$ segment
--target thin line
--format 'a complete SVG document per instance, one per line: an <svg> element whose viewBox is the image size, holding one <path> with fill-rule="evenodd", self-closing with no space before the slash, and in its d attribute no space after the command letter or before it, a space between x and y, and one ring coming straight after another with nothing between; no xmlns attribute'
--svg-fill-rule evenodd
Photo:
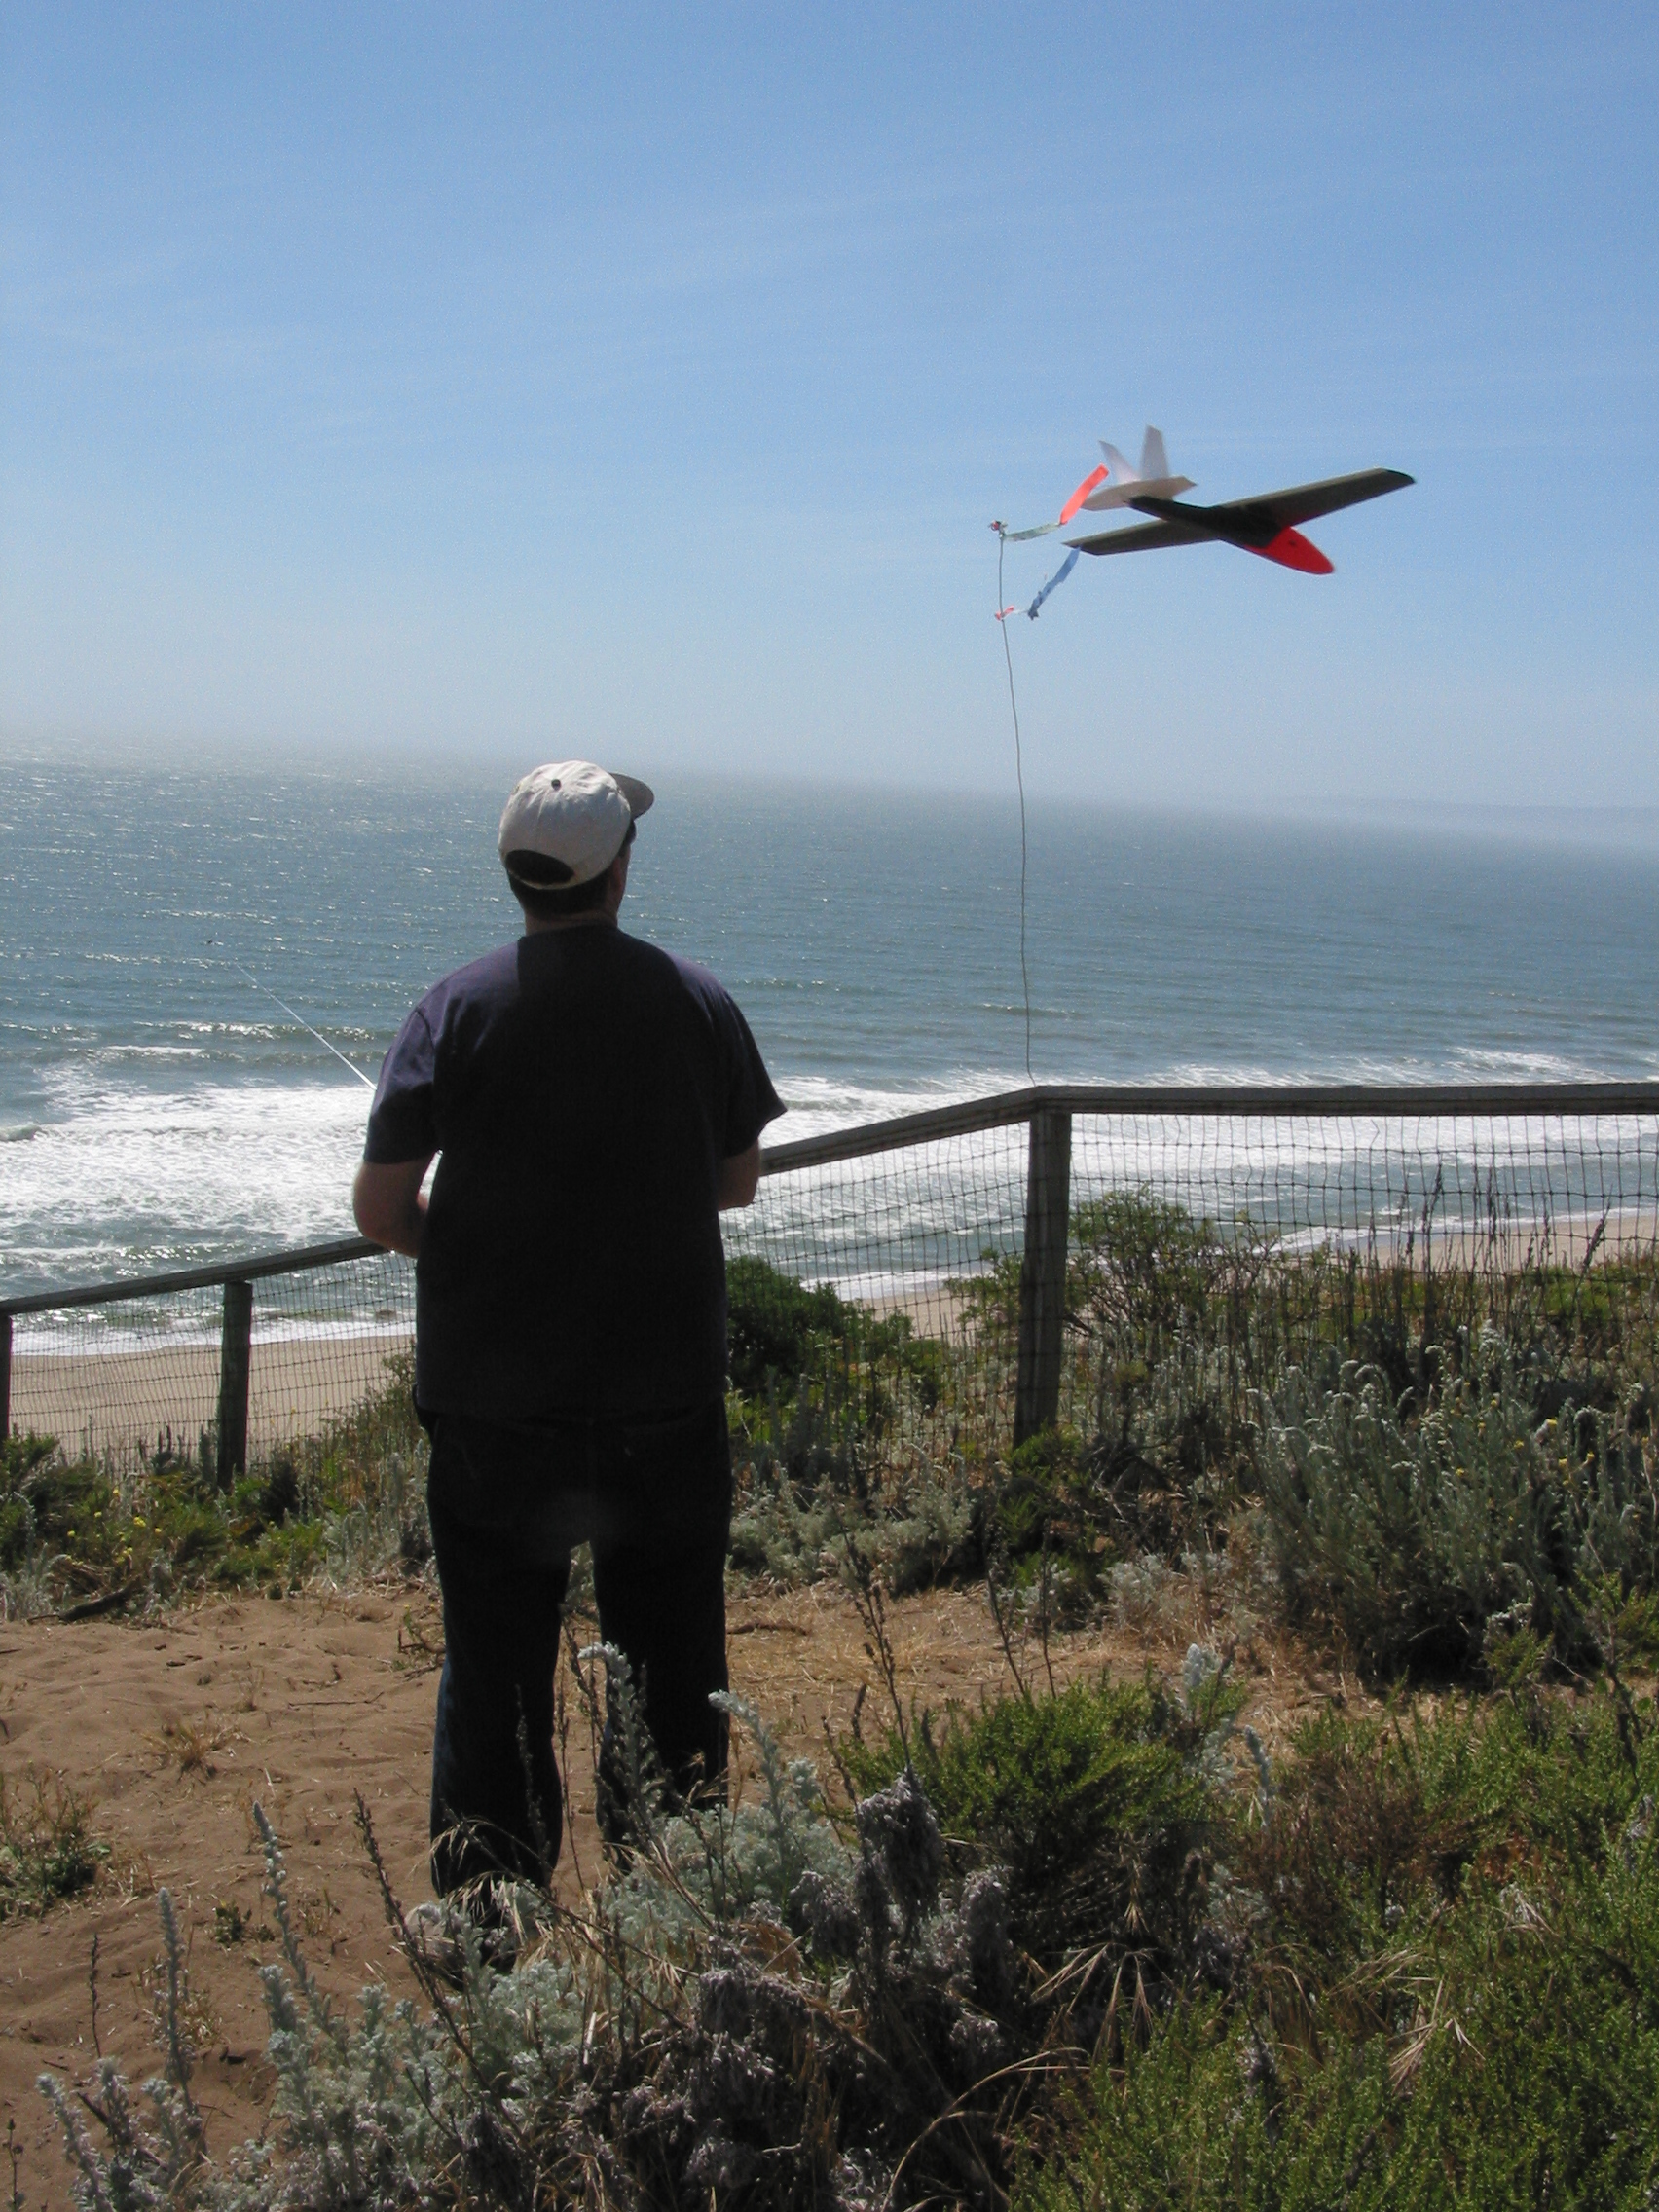
<svg viewBox="0 0 1659 2212"><path fill-rule="evenodd" d="M1020 851L1019 941L1024 1014L1025 1068L1028 1082L1034 1081L1031 1056L1031 1009L1027 955L1026 908L1027 846L1025 801L1023 788L1021 740L1006 615L998 621L1003 638L1015 743L1016 766L1020 818ZM999 608L1004 605L1003 587L1004 535L998 530L999 554L997 601Z"/></svg>
<svg viewBox="0 0 1659 2212"><path fill-rule="evenodd" d="M310 1035L337 1058L364 1085L374 1090L376 1086L369 1077L270 987L262 984L242 963L226 953L227 963L236 968L254 988L270 998Z"/></svg>

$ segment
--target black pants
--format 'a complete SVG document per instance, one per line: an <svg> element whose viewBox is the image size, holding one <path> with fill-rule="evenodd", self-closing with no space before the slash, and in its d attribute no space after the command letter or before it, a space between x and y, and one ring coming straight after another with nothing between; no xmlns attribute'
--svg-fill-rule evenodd
<svg viewBox="0 0 1659 2212"><path fill-rule="evenodd" d="M502 1870L534 1880L549 1871L559 1850L563 1800L553 1749L553 1683L571 1550L584 1540L591 1544L601 1637L628 1656L645 1721L669 1779L681 1790L724 1777L726 1717L709 1704L710 1692L726 1688L724 1577L731 1506L730 1458L722 1402L685 1415L652 1422L574 1420L512 1429L454 1414L425 1416L432 1439L428 1507L443 1602L446 1653L438 1691L431 1795L432 1879L440 1894ZM615 1773L614 1744L601 1766Z"/></svg>

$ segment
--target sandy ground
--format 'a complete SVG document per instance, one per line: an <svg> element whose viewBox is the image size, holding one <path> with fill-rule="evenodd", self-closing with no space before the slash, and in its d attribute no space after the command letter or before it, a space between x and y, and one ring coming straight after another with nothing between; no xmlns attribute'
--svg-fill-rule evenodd
<svg viewBox="0 0 1659 2212"><path fill-rule="evenodd" d="M365 1797L391 1878L406 1904L424 1897L427 1766L435 1691L436 1602L426 1588L389 1585L348 1597L215 1602L147 1623L13 1624L0 1629L0 1768L14 1796L37 1774L61 1780L91 1803L92 1827L111 1855L93 1889L44 1915L0 1923L0 2121L17 2120L21 2203L67 2207L69 2169L34 2080L48 2068L69 2083L85 2080L99 2046L139 2081L160 2068L157 2018L163 1957L156 1890L169 1887L190 1959L189 2025L202 2054L195 2084L216 2155L264 2125L273 2089L257 1964L277 1955L251 1806L259 1801L276 1820L288 1860L291 1898L320 1981L344 1999L374 1979L413 1996L353 1825L353 1790ZM793 1751L823 1756L823 1725L844 1730L861 1685L869 1684L867 1714L879 1717L865 1630L847 1597L833 1587L769 1595L749 1586L730 1605L733 1686L756 1700ZM905 1698L970 1700L1008 1677L983 1597L956 1590L903 1601L893 1606L894 1639ZM1240 1655L1258 1727L1278 1740L1298 1715L1331 1696L1357 1702L1353 1684L1309 1670L1293 1647L1260 1639ZM1105 1664L1136 1676L1148 1660L1172 1671L1205 1623L1199 1609L1167 1613L1141 1634L1090 1632L1058 1640L1051 1655L1060 1675ZM587 1729L574 1715L568 1745L576 1848L566 1847L558 1879L571 1899L600 1872ZM97 1944L95 2038L91 1963Z"/></svg>

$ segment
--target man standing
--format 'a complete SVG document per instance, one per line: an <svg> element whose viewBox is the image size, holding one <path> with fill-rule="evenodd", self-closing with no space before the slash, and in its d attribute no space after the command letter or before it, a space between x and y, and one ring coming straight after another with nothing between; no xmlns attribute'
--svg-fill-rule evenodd
<svg viewBox="0 0 1659 2212"><path fill-rule="evenodd" d="M726 1287L718 1211L751 1202L758 1181L760 1130L783 1110L740 1010L711 975L618 930L636 825L654 797L648 787L579 760L537 767L513 790L500 822L499 852L525 918L525 936L444 978L411 1012L383 1065L352 1201L363 1235L417 1259L416 1402L432 1440L428 1498L447 1641L434 1732L431 1818L433 1885L443 1894L501 1873L544 1879L559 1852L562 1797L552 1748L552 1686L572 1547L590 1541L602 1637L626 1653L665 1772L679 1790L723 1782L726 1726L708 1697L725 1686L724 1567L730 1517L730 1465L724 1415ZM421 1187L434 1154L439 1158L428 1205Z"/></svg>

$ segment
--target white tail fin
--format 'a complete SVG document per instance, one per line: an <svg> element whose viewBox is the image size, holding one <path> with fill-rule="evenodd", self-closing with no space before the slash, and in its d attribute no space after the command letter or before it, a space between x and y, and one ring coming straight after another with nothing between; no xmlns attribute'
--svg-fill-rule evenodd
<svg viewBox="0 0 1659 2212"><path fill-rule="evenodd" d="M1136 471L1131 467L1126 459L1114 445L1102 440L1099 445L1112 472L1114 483L1137 480Z"/></svg>
<svg viewBox="0 0 1659 2212"><path fill-rule="evenodd" d="M1161 431L1148 424L1145 430L1140 461L1139 474L1142 479L1151 481L1168 478L1171 474Z"/></svg>

